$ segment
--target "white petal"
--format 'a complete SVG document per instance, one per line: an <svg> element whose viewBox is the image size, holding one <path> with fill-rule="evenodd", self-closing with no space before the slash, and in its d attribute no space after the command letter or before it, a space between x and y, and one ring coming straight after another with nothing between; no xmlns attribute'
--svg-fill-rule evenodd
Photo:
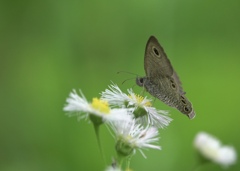
<svg viewBox="0 0 240 171"><path fill-rule="evenodd" d="M219 154L217 159L216 160L217 162L227 166L230 165L234 164L235 163L237 159L237 155L235 149L232 147L228 146L224 146L219 150Z"/></svg>
<svg viewBox="0 0 240 171"><path fill-rule="evenodd" d="M64 108L64 111L73 112L79 112L88 111L89 109L89 105L86 99L82 93L81 94L82 97L81 97L77 94L75 90L72 90L74 91L70 93L69 98L67 98L67 104Z"/></svg>

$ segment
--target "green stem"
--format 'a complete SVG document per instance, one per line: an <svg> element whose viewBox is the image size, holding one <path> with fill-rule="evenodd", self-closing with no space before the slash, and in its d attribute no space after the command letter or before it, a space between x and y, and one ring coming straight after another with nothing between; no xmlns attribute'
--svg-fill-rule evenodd
<svg viewBox="0 0 240 171"><path fill-rule="evenodd" d="M132 155L128 157L126 163L127 169L131 168L130 167L130 163Z"/></svg>
<svg viewBox="0 0 240 171"><path fill-rule="evenodd" d="M117 160L119 161L117 161L120 168L122 168L122 166L124 158L122 155L118 154L117 156Z"/></svg>
<svg viewBox="0 0 240 171"><path fill-rule="evenodd" d="M100 125L98 124L94 124L94 129L96 136L99 149L102 157L105 165L106 165L106 160L104 155L103 152L101 144L99 134L99 132L100 128L99 130Z"/></svg>

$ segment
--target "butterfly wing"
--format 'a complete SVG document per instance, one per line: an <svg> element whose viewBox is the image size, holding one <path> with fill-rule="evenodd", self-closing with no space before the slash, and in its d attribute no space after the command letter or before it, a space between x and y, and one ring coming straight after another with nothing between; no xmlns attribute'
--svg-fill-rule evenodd
<svg viewBox="0 0 240 171"><path fill-rule="evenodd" d="M155 77L153 78L157 77L159 78L167 76L172 76L173 74L173 69L171 64L164 51L162 47L154 36L151 36L148 41L146 46L145 53L144 62L144 66L147 77L151 77L149 78Z"/></svg>
<svg viewBox="0 0 240 171"><path fill-rule="evenodd" d="M148 41L146 47L145 52L144 63L144 67L146 74L147 78L150 80L151 84L159 88L152 88L153 86L147 88L152 95L158 98L168 105L176 108L182 112L182 113L186 114L190 117L188 118L193 118L195 115L191 104L185 96L185 92L183 90L181 86L181 82L177 74L174 70L169 59L168 59L166 54L156 38L153 36L151 36Z"/></svg>
<svg viewBox="0 0 240 171"><path fill-rule="evenodd" d="M161 79L167 77L173 78L172 79L174 83L175 81L176 87L177 85L176 90L181 94L185 94L181 86L181 82L177 74L174 70L169 59L168 59L166 54L164 51L164 50L158 41L154 36L151 36L148 41L146 47L144 61L144 67L146 74L146 76L150 78L150 80L156 83L158 83L160 78Z"/></svg>

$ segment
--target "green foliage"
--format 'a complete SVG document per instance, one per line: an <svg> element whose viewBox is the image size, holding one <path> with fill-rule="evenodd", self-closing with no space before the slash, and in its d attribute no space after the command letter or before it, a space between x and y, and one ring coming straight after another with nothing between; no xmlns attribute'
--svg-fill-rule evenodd
<svg viewBox="0 0 240 171"><path fill-rule="evenodd" d="M155 35L164 48L168 56L181 79L184 88L196 111L196 116L192 121L176 110L168 107L156 99L154 104L157 108L170 110L171 116L174 120L167 129L160 131L162 151L146 151L147 160L139 154L131 161L131 168L137 171L144 170L190 170L196 164L195 152L192 145L195 134L200 131L206 131L219 137L224 143L233 145L240 152L239 123L240 116L237 108L239 104L240 48L240 10L240 1L236 0L228 1L207 0L197 1L170 1L164 0L160 1L62 1L10 1L2 0L0 4L0 16L1 22L0 31L1 77L0 92L1 115L0 124L0 171L29 171L56 170L60 171L81 170L104 170L105 167L100 154L92 125L88 124L82 120L78 123L75 118L68 118L64 115L63 108L66 98L73 88L82 89L88 100L97 95L106 88L113 81L120 85L123 80L136 76L125 74L115 74L119 71L128 71L144 76L143 59L146 42L150 35ZM100 129L100 136L107 162L111 163L114 150L114 142L105 129ZM202 167L202 170L221 170L220 166L212 164ZM121 86L123 90L131 87L136 83L134 78ZM233 165L229 170L240 170L240 164ZM141 92L141 88L134 86L135 91Z"/></svg>

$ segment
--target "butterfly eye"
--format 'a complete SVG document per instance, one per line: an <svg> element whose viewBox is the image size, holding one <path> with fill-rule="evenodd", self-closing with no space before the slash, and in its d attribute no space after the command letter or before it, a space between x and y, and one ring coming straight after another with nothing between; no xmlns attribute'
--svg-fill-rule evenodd
<svg viewBox="0 0 240 171"><path fill-rule="evenodd" d="M176 87L176 86L173 82L171 85L174 90Z"/></svg>
<svg viewBox="0 0 240 171"><path fill-rule="evenodd" d="M142 85L143 83L143 78L140 78L139 80Z"/></svg>
<svg viewBox="0 0 240 171"><path fill-rule="evenodd" d="M185 106L186 104L186 102L184 97L182 95L181 97L181 101Z"/></svg>
<svg viewBox="0 0 240 171"><path fill-rule="evenodd" d="M159 51L154 47L153 46L153 51L155 55L160 56L159 53Z"/></svg>
<svg viewBox="0 0 240 171"><path fill-rule="evenodd" d="M187 112L189 112L189 109L186 107L184 107L184 111Z"/></svg>
<svg viewBox="0 0 240 171"><path fill-rule="evenodd" d="M176 89L176 85L173 80L170 79L171 85L172 88L175 89Z"/></svg>

